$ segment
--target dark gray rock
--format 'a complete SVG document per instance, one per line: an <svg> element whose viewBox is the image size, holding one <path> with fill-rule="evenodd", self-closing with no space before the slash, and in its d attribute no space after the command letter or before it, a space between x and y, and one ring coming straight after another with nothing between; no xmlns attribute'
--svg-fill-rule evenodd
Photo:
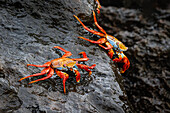
<svg viewBox="0 0 170 113"><path fill-rule="evenodd" d="M95 5L93 0L41 0L1 0L0 3L0 75L1 79L0 83L1 97L1 103L0 108L2 112L27 113L33 112L34 113L43 113L70 112L75 113L98 112L104 113L108 112L115 113L131 112L122 83L122 78L113 63L104 51L100 47L77 38L79 36L83 36L89 38L94 36L81 28L82 27L73 16L74 14L79 16L86 24L92 22L92 11ZM18 82L20 78L27 76L31 74L41 72L40 68L31 67L27 68L25 64L42 64L53 59L61 57L62 53L51 48L56 45L60 46L67 50L71 51L73 54L70 58L81 57L77 54L82 51L85 51L90 59L86 64L88 65L97 64L96 68L93 70L93 74L89 77L87 72L79 70L82 76L80 83L76 83L74 75L67 80L66 87L68 92L65 96L63 92L62 80L56 76L47 80L28 85L29 81L37 79L39 77L32 78Z"/></svg>
<svg viewBox="0 0 170 113"><path fill-rule="evenodd" d="M110 7L103 7L101 11L101 15L99 19L99 24L110 34L116 37L120 40L129 48L128 51L124 52L130 60L131 64L130 68L123 75L125 84L125 88L127 92L128 98L130 102L134 108L136 112L145 113L149 113L153 112L162 113L170 112L169 101L170 103L170 82L169 78L170 72L170 40L170 11L167 9L160 9L159 7L155 7L156 11L151 13L150 16L146 16L143 12L138 9L133 9Z"/></svg>

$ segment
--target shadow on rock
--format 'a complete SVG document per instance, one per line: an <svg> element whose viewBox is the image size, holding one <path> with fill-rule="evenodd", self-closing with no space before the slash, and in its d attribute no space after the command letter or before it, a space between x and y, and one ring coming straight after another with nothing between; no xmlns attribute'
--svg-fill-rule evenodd
<svg viewBox="0 0 170 113"><path fill-rule="evenodd" d="M162 9L158 6L154 7L154 12L149 16L144 15L142 10L137 9L119 8L111 6L101 8L101 14L99 20L99 24L110 34L116 37L122 41L127 47L129 47L128 51L124 52L130 60L131 64L130 68L124 75L124 82L126 91L131 104L137 112L169 112L170 110L168 101L170 100L169 89L170 88L169 81L169 76L170 72L169 70L170 66L170 62L169 58L170 54L170 32L169 34L170 28L169 20L170 18L170 13L168 9Z"/></svg>

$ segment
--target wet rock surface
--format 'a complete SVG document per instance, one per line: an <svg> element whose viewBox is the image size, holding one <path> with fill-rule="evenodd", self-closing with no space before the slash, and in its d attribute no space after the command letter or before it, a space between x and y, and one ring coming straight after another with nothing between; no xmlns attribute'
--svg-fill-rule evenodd
<svg viewBox="0 0 170 113"><path fill-rule="evenodd" d="M170 100L170 79L169 81L170 73L170 31L170 11L167 7L157 6L151 7L151 12L147 12L150 14L144 14L145 9L137 9L123 8L119 6L126 6L127 4L122 5L122 1L117 7L104 5L108 7L102 7L101 14L99 19L99 23L107 32L107 33L112 35L116 37L120 40L127 46L129 47L128 51L124 52L130 60L131 64L129 69L123 76L124 80L124 84L129 100L133 107L136 112L148 113L155 112L160 113L170 112L170 108L169 104ZM152 1L152 4L157 4L156 1ZM168 1L167 3L164 1L165 6L168 6ZM132 3L133 0L129 2ZM145 8L145 6L142 7Z"/></svg>
<svg viewBox="0 0 170 113"><path fill-rule="evenodd" d="M1 0L0 3L0 87L1 100L0 105L0 112L27 113L52 113L61 112L63 113L68 112L77 113L84 112L82 113L91 112L104 113L108 112L115 113L129 112L131 111L124 88L122 84L122 77L113 63L104 51L100 47L77 38L79 36L83 36L88 38L93 37L93 35L84 30L82 27L73 16L73 14L78 15L87 25L92 23L92 11L95 5L93 0L48 0L50 1L42 0ZM87 72L80 70L81 75L82 75L80 83L76 83L74 74L70 72L70 77L67 81L66 86L67 92L66 96L63 92L63 88L62 81L59 77L55 76L47 80L29 85L27 84L31 81L40 78L36 77L18 82L20 78L27 76L31 74L40 72L42 68L30 67L26 68L26 64L42 64L53 59L61 57L63 53L51 48L56 45L60 46L67 50L73 52L71 58L79 58L78 53L82 51L86 52L90 60L84 63L88 65L96 64L97 65L93 71L93 74L89 77ZM130 51L128 55L132 54Z"/></svg>

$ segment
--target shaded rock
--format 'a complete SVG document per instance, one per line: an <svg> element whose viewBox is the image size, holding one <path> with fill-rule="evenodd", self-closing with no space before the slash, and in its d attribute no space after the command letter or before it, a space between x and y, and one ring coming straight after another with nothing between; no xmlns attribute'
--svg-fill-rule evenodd
<svg viewBox="0 0 170 113"><path fill-rule="evenodd" d="M133 107L134 107L135 111L144 113L157 112L170 112L169 105L170 97L169 87L170 89L169 72L170 66L169 62L170 62L169 58L170 54L170 40L169 35L170 37L169 30L170 32L169 19L170 15L169 10L157 8L155 8L156 12L152 12L153 15L151 19L150 16L143 15L142 11L134 9L120 8L112 7L102 7L101 14L99 20L99 24L110 34L116 37L124 43L128 47L129 47L128 51L124 52L127 56L131 63L130 67L124 75L125 88L127 92L128 98Z"/></svg>
<svg viewBox="0 0 170 113"><path fill-rule="evenodd" d="M0 112L2 113L7 112L11 112L18 109L22 104L22 102L18 96L17 97L17 92L14 90L16 89L9 85L9 83L7 81L7 80L1 78L0 81L0 101L1 99L0 104Z"/></svg>

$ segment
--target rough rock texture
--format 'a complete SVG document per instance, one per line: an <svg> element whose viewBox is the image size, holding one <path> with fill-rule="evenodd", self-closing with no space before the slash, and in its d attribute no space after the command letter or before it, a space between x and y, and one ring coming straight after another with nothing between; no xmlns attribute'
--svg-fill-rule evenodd
<svg viewBox="0 0 170 113"><path fill-rule="evenodd" d="M111 6L104 7L103 5L101 12L101 15L99 19L99 23L107 32L107 33L112 35L116 37L120 40L127 46L129 47L128 51L124 52L130 60L131 65L128 71L123 75L125 88L130 102L134 108L136 112L147 113L155 112L160 113L170 112L170 104L169 106L170 98L170 79L169 81L170 73L170 15L170 10L166 9L162 9L159 7L151 7L149 11L147 15L143 11L147 11L144 5L142 10L137 9L119 8ZM156 4L156 2L152 1L152 4ZM130 3L135 3L131 0ZM123 6L121 1L120 6ZM126 6L126 4L123 5Z"/></svg>
<svg viewBox="0 0 170 113"><path fill-rule="evenodd" d="M83 36L89 38L94 36L81 28L82 27L73 16L73 14L78 15L87 25L92 19L92 11L95 6L93 0L1 0L0 3L0 87L0 112L27 113L54 113L59 112L66 113L70 112L75 113L98 112L104 113L109 112L113 113L116 112L120 113L125 112L130 112L131 110L128 103L127 97L124 91L124 88L122 84L122 77L113 63L104 51L100 47L77 38L79 36ZM30 78L21 82L17 82L21 78L31 74L40 72L41 68L30 67L26 68L26 64L30 63L37 64L42 64L50 60L61 57L62 53L51 48L56 45L60 46L67 50L71 51L73 53L72 58L79 57L78 52L85 51L90 59L86 64L88 65L97 64L96 68L93 70L93 74L89 77L87 72L79 70L82 76L80 83L76 83L74 74L70 73L70 77L66 84L67 92L66 96L63 92L62 80L56 76L47 80L29 85L27 84L32 80L38 79L39 77Z"/></svg>

